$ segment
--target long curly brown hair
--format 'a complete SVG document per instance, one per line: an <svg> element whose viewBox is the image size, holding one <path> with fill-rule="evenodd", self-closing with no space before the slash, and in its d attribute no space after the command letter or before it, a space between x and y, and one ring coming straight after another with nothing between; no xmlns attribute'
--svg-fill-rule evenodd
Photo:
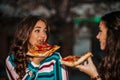
<svg viewBox="0 0 120 80"><path fill-rule="evenodd" d="M19 79L22 79L23 78L25 74L25 70L27 66L27 58L26 54L28 50L29 38L32 31L34 27L37 22L37 21L42 20L44 23L45 21L45 23L48 29L48 24L47 24L46 20L45 20L42 18L38 16L29 16L27 17L21 21L17 28L16 33L15 31L15 35L12 46L11 47L10 54L14 54L14 63L16 64L15 69L19 76ZM48 31L50 30L46 30Z"/></svg>
<svg viewBox="0 0 120 80"><path fill-rule="evenodd" d="M108 29L107 35L107 39L106 43L107 41L106 47L104 51L105 54L103 55L104 57L103 56L102 61L100 65L99 70L101 77L103 80L120 80L120 11L114 11L116 12L112 12L105 15L100 19L105 22L105 25Z"/></svg>

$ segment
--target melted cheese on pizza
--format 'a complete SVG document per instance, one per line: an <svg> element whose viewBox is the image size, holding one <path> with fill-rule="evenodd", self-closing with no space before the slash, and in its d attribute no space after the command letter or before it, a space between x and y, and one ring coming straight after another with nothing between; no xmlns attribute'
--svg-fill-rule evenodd
<svg viewBox="0 0 120 80"><path fill-rule="evenodd" d="M62 59L64 61L73 62L77 61L80 57L81 56L68 56Z"/></svg>

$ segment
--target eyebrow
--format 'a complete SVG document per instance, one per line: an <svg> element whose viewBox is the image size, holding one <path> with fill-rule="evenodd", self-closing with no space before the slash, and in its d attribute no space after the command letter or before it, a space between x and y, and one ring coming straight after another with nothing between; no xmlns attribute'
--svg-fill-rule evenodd
<svg viewBox="0 0 120 80"><path fill-rule="evenodd" d="M41 28L41 26L36 26L33 28Z"/></svg>
<svg viewBox="0 0 120 80"><path fill-rule="evenodd" d="M34 29L37 28L41 28L41 26L35 26ZM47 27L43 28L46 29L47 29Z"/></svg>

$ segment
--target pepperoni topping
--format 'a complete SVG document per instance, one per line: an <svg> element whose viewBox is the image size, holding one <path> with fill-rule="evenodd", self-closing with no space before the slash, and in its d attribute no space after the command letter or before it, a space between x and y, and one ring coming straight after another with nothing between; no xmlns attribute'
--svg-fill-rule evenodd
<svg viewBox="0 0 120 80"><path fill-rule="evenodd" d="M38 52L50 50L53 46L52 46L46 42L44 44L40 45L36 45L36 50L34 51L38 51Z"/></svg>

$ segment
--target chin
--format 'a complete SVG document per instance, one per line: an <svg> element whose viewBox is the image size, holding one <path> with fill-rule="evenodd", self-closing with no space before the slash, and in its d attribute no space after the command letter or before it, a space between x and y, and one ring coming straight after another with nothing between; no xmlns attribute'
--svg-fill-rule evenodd
<svg viewBox="0 0 120 80"><path fill-rule="evenodd" d="M102 47L101 50L104 50Z"/></svg>
<svg viewBox="0 0 120 80"><path fill-rule="evenodd" d="M105 46L101 46L101 50L105 50Z"/></svg>

